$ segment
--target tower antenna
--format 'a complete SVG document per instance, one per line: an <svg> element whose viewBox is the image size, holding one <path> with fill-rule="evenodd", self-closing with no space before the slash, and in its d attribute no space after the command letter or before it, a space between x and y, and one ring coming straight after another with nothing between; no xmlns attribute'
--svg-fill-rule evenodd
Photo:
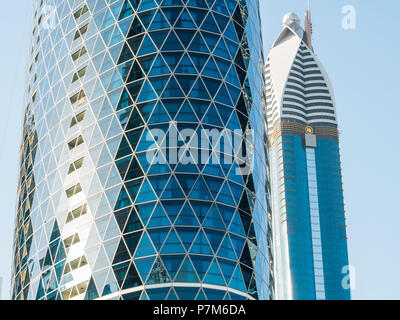
<svg viewBox="0 0 400 320"><path fill-rule="evenodd" d="M308 0L308 8L306 12L305 19L305 41L309 48L313 51L312 41L312 37L313 29L311 19L311 2L312 1Z"/></svg>

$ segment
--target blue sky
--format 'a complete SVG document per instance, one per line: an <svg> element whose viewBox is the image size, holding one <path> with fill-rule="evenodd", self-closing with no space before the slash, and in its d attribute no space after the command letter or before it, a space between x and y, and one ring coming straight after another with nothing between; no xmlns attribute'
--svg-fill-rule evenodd
<svg viewBox="0 0 400 320"><path fill-rule="evenodd" d="M400 73L398 33L399 26L398 15L400 4L397 0L376 1L370 0L312 0L312 13L314 28L314 49L330 75L335 90L340 127L346 209L347 213L350 263L355 267L356 279L353 299L399 299L400 278L397 274L400 267L398 248L400 241L400 213L396 203L400 175L397 165L400 154L397 128L400 117L400 107L395 98L398 92L398 77ZM0 275L3 279L2 298L8 298L11 265L18 169L23 103L24 82L29 41L31 1L23 0L24 6L18 1L2 1L0 13L0 38L3 44L0 54L0 97L0 201L1 205L0 244ZM296 12L302 19L307 5L307 0L260 0L266 56L271 45L281 29L283 15L290 11ZM354 5L357 16L356 30L343 30L341 22L343 17L342 8L346 5Z"/></svg>

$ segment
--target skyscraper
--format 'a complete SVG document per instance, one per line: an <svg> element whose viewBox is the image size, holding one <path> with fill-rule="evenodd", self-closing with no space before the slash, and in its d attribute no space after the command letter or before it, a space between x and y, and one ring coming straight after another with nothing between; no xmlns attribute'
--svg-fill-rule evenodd
<svg viewBox="0 0 400 320"><path fill-rule="evenodd" d="M350 290L342 285L348 263L347 241L339 144L339 137L334 92L327 74L315 54L312 45L312 29L310 11L306 15L306 23L305 30L301 27L299 18L293 12L284 16L283 27L269 54L266 65L266 83L268 132L270 143L274 253L275 294L277 299L350 299Z"/></svg>
<svg viewBox="0 0 400 320"><path fill-rule="evenodd" d="M269 190L265 141L263 102L263 61L258 0L35 0L34 5L32 47L27 78L26 107L21 150L19 189L14 246L12 299L269 299L272 286L269 207L265 190ZM239 141L248 162L237 153L227 155L225 147ZM202 142L180 152L189 132L192 143L197 132ZM199 134L206 130L216 132L217 141L211 141ZM197 153L202 155L204 161L194 161ZM255 169L246 172L247 162Z"/></svg>

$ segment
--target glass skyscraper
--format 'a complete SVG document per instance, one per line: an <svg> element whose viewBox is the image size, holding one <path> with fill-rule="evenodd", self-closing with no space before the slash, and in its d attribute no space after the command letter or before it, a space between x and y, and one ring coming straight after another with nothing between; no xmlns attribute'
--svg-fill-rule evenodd
<svg viewBox="0 0 400 320"><path fill-rule="evenodd" d="M162 299L271 299L273 286L272 276L271 219L269 204L268 164L263 106L264 93L262 44L258 0L35 0L27 85L14 246L14 264L12 286L12 299ZM225 147L237 139L253 170L247 172L239 154L227 154ZM193 140L206 130L225 133L215 142L202 137L197 145ZM199 152L206 161L192 161ZM184 142L191 147L181 152ZM325 148L330 148L328 139Z"/></svg>
<svg viewBox="0 0 400 320"><path fill-rule="evenodd" d="M304 299L308 300L321 299L350 299L350 290L343 281L347 273L348 259L345 216L338 131L334 93L327 74L315 54L311 42L312 28L309 10L306 15L305 30L300 26L300 19L292 13L285 15L283 28L269 54L266 66L266 84L268 131L271 156L271 176L273 224L275 294L277 299Z"/></svg>

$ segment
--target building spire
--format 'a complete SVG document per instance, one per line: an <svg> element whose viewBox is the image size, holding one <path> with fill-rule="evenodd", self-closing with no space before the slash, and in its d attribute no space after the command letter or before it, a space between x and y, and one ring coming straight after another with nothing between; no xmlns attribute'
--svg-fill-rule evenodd
<svg viewBox="0 0 400 320"><path fill-rule="evenodd" d="M308 0L308 8L306 12L305 19L305 41L309 48L313 51L312 42L312 37L313 29L311 19L311 7L310 0Z"/></svg>

